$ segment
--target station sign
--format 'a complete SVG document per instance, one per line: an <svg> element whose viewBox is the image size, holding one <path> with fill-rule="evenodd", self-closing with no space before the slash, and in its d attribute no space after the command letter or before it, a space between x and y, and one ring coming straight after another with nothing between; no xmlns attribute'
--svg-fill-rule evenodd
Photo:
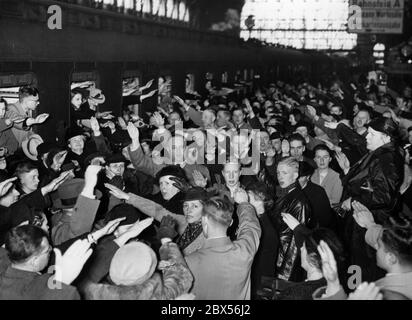
<svg viewBox="0 0 412 320"><path fill-rule="evenodd" d="M349 0L348 31L354 33L388 34L402 34L403 30L404 8L404 4L405 0Z"/></svg>

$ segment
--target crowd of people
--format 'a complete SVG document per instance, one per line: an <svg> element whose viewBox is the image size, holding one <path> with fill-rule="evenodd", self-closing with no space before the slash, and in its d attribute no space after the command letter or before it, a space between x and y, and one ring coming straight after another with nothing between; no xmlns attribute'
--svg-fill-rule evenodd
<svg viewBox="0 0 412 320"><path fill-rule="evenodd" d="M20 87L18 103L9 104L2 98L0 103L0 299L166 299L233 300L390 299L412 299L412 178L410 158L412 139L412 89L408 85L396 92L389 89L382 93L372 79L369 83L347 83L334 80L323 84L277 82L257 85L245 90L220 90L210 80L203 95L193 92L181 97L161 92L147 122L132 106L155 94L156 90L150 90L153 81L129 91L121 116L99 110L105 101L104 93L95 86L73 86L71 92L70 123L57 136L47 137L35 134L36 127L54 118L51 114L32 115L40 103L38 90L31 86Z"/></svg>

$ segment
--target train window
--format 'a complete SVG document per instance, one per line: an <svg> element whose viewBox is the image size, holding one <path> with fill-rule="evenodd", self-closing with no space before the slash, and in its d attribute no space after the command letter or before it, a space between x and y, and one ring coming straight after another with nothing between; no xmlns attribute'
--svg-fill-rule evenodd
<svg viewBox="0 0 412 320"><path fill-rule="evenodd" d="M164 76L160 76L158 79L158 93L159 103L164 100L165 97L171 97L172 82L172 78L170 75L166 75Z"/></svg>
<svg viewBox="0 0 412 320"><path fill-rule="evenodd" d="M206 80L205 84L205 88L209 91L211 91L213 89L214 85L214 77L213 73L209 72L207 72L205 76Z"/></svg>
<svg viewBox="0 0 412 320"><path fill-rule="evenodd" d="M123 92L122 107L123 111L130 114L139 115L139 104L141 103L140 96L141 93L139 89L143 86L142 80L141 78L141 74L139 70L126 70L123 74L122 85Z"/></svg>
<svg viewBox="0 0 412 320"><path fill-rule="evenodd" d="M33 73L27 73L25 74L4 74L0 75L0 98L2 98L9 104L15 104L18 100L18 92L20 87L26 85L31 85L37 87L37 81Z"/></svg>
<svg viewBox="0 0 412 320"><path fill-rule="evenodd" d="M122 81L123 96L128 96L134 94L138 94L138 90L142 85L141 76L141 72L138 70L125 70L123 74Z"/></svg>
<svg viewBox="0 0 412 320"><path fill-rule="evenodd" d="M74 92L78 92L81 93L82 97L82 103L86 102L88 97L89 97L91 87L92 88L98 88L96 81L91 80L88 80L84 81L72 81L71 84L71 89L72 93Z"/></svg>
<svg viewBox="0 0 412 320"><path fill-rule="evenodd" d="M194 92L195 86L195 75L193 74L186 74L185 83L185 92L188 93Z"/></svg>
<svg viewBox="0 0 412 320"><path fill-rule="evenodd" d="M77 71L72 73L71 81L71 105L76 109L80 108L81 104L88 102L89 106L92 110L96 110L99 106L105 102L105 98L104 93L99 90L99 83L100 85L98 74L96 71Z"/></svg>
<svg viewBox="0 0 412 320"><path fill-rule="evenodd" d="M246 69L244 69L243 74L243 80L246 81L248 80L248 70Z"/></svg>
<svg viewBox="0 0 412 320"><path fill-rule="evenodd" d="M4 99L7 103L8 104L13 104L17 102L18 102L18 96L19 88L21 87L7 87L3 88L0 88L0 98Z"/></svg>
<svg viewBox="0 0 412 320"><path fill-rule="evenodd" d="M123 78L122 84L123 92L123 96L128 96L133 94L137 92L140 86L140 78L138 77L131 77L129 78Z"/></svg>
<svg viewBox="0 0 412 320"><path fill-rule="evenodd" d="M72 73L72 78L71 76L72 84L73 84L90 81L91 82L98 86L99 84L99 80L98 73L95 71L76 71Z"/></svg>
<svg viewBox="0 0 412 320"><path fill-rule="evenodd" d="M78 88L83 89L87 89L91 87L97 87L97 86L95 81L73 81L71 84L71 90Z"/></svg>
<svg viewBox="0 0 412 320"><path fill-rule="evenodd" d="M228 71L227 73L226 71L222 73L222 77L221 80L222 84L227 84L228 82Z"/></svg>
<svg viewBox="0 0 412 320"><path fill-rule="evenodd" d="M235 81L236 83L240 83L242 81L241 72L239 69L236 73L235 77Z"/></svg>
<svg viewBox="0 0 412 320"><path fill-rule="evenodd" d="M74 109L79 109L82 104L88 102L88 98L90 97L92 92L92 88L98 88L95 81L89 80L84 81L73 81L71 84L71 107L76 108ZM97 91L96 100L96 104L92 106L89 102L90 107L97 107L98 104L97 101L103 101L100 103L103 103L105 99L104 95L101 92Z"/></svg>
<svg viewBox="0 0 412 320"><path fill-rule="evenodd" d="M123 78L122 83L123 94L122 107L123 110L132 114L139 115L139 103L141 103L139 89L141 85L141 81L139 76L132 76L127 71L123 76L130 76L126 78Z"/></svg>

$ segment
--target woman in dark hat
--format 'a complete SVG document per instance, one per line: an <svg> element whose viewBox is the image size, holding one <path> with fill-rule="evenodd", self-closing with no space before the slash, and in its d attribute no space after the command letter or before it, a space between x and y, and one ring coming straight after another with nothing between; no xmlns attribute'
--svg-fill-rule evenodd
<svg viewBox="0 0 412 320"><path fill-rule="evenodd" d="M106 212L110 210L119 203L118 199L111 197L104 185L106 183L113 185L126 192L132 192L144 196L152 194L153 188L153 177L147 175L142 172L127 167L128 160L124 157L122 153L116 153L104 156L105 170L100 175L97 187L103 194L99 208L98 217L102 217ZM88 158L94 157L93 155Z"/></svg>
<svg viewBox="0 0 412 320"><path fill-rule="evenodd" d="M201 219L203 208L204 202L207 200L208 196L206 192L203 188L197 187L188 190L184 195L183 206L183 210L185 218L185 222L186 226L183 231L180 235L176 242L180 249L183 251L184 255L188 255L193 252L197 250L202 246L205 239L202 230L202 226Z"/></svg>
<svg viewBox="0 0 412 320"><path fill-rule="evenodd" d="M352 202L357 201L366 206L372 213L376 222L383 225L390 217L399 214L400 195L399 190L403 180L404 170L404 158L403 151L397 142L397 136L398 128L391 118L378 117L370 122L366 138L368 153L356 163L349 167L349 163L343 157L339 162L346 175L342 182L344 187L342 208L348 212L352 211ZM358 265L362 268L362 276L364 281L373 281L378 279L382 274L376 266L375 255L370 248L364 241L365 231L355 223L352 214L347 214L344 224L344 237L352 259L351 264Z"/></svg>
<svg viewBox="0 0 412 320"><path fill-rule="evenodd" d="M73 164L77 167L74 171L76 175L76 177L81 178L83 177L85 168L84 166L85 160L88 154L84 153L85 147L85 143L86 139L84 131L79 127L71 127L66 134L66 139L68 147L68 152L64 162L64 164Z"/></svg>
<svg viewBox="0 0 412 320"><path fill-rule="evenodd" d="M151 199L156 202L162 206L169 211L179 215L183 215L182 201L184 194L180 191L184 190L187 185L186 177L185 173L183 169L176 165L172 165L164 167L160 170L156 176L156 180L160 188L160 192Z"/></svg>

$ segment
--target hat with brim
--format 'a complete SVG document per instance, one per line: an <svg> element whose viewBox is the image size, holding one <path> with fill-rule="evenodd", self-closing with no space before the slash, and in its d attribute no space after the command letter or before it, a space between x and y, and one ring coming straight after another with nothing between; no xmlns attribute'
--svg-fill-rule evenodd
<svg viewBox="0 0 412 320"><path fill-rule="evenodd" d="M166 176L171 176L180 178L186 180L186 175L184 171L180 166L173 165L169 165L164 167L158 172L158 173L156 176L156 181L159 182L160 178Z"/></svg>
<svg viewBox="0 0 412 320"><path fill-rule="evenodd" d="M105 97L101 90L97 88L92 87L88 89L89 91L89 95L88 99L94 100L96 103L101 104L105 102Z"/></svg>
<svg viewBox="0 0 412 320"><path fill-rule="evenodd" d="M396 137L398 128L396 124L392 119L383 117L378 117L369 122L368 126L372 128L374 130L382 133L387 135L391 137Z"/></svg>
<svg viewBox="0 0 412 320"><path fill-rule="evenodd" d="M91 154L87 155L87 156L84 161L84 166L86 166L86 167L91 164L92 160L96 158L105 158L106 154L100 151L95 151L97 152L92 152Z"/></svg>
<svg viewBox="0 0 412 320"><path fill-rule="evenodd" d="M44 142L40 135L36 134L33 134L26 138L22 141L22 149L25 155L30 159L36 161L38 156L37 147L43 143Z"/></svg>
<svg viewBox="0 0 412 320"><path fill-rule="evenodd" d="M74 127L69 129L66 135L66 141L68 141L73 138L79 136L83 136L81 137L85 138L85 134L83 130L79 127Z"/></svg>
<svg viewBox="0 0 412 320"><path fill-rule="evenodd" d="M133 224L141 219L144 215L142 212L133 206L129 204L123 203L121 203L112 208L107 214L105 219L106 223L120 218L125 218L124 220L120 222L119 226Z"/></svg>
<svg viewBox="0 0 412 320"><path fill-rule="evenodd" d="M210 198L210 195L203 188L199 187L194 187L185 192L182 201L184 202L189 201L193 201L197 200L201 201L205 201Z"/></svg>
<svg viewBox="0 0 412 320"><path fill-rule="evenodd" d="M109 141L112 145L116 147L123 148L129 146L132 142L132 141L127 131L128 130L116 130L113 134L109 136Z"/></svg>
<svg viewBox="0 0 412 320"><path fill-rule="evenodd" d="M57 191L51 194L51 196L53 203L53 207L57 209L65 209L72 208L76 205L77 199L83 190L85 183L85 179L76 178L69 180L65 181L57 190ZM95 193L98 200L102 197L102 193L97 189Z"/></svg>
<svg viewBox="0 0 412 320"><path fill-rule="evenodd" d="M309 131L311 127L310 123L303 121L299 121L295 126L296 129L302 127L306 127Z"/></svg>
<svg viewBox="0 0 412 320"><path fill-rule="evenodd" d="M118 153L114 153L116 154L112 154L105 157L105 161L106 165L108 165L114 163L122 163L120 162L126 163L128 160L122 155L124 154Z"/></svg>
<svg viewBox="0 0 412 320"><path fill-rule="evenodd" d="M30 224L34 224L35 220L39 220L39 217L41 220L41 211L32 207L25 203L16 203L15 205L11 206L10 210L11 209L13 213L14 214L10 215L9 226L10 229L18 226L22 223L27 221L29 225Z"/></svg>
<svg viewBox="0 0 412 320"><path fill-rule="evenodd" d="M277 131L275 132L273 132L270 136L270 140L282 139L281 138L281 134Z"/></svg>
<svg viewBox="0 0 412 320"><path fill-rule="evenodd" d="M38 156L41 156L49 152L53 149L58 149L58 145L55 142L47 141L48 142L44 142L37 146L37 152Z"/></svg>

